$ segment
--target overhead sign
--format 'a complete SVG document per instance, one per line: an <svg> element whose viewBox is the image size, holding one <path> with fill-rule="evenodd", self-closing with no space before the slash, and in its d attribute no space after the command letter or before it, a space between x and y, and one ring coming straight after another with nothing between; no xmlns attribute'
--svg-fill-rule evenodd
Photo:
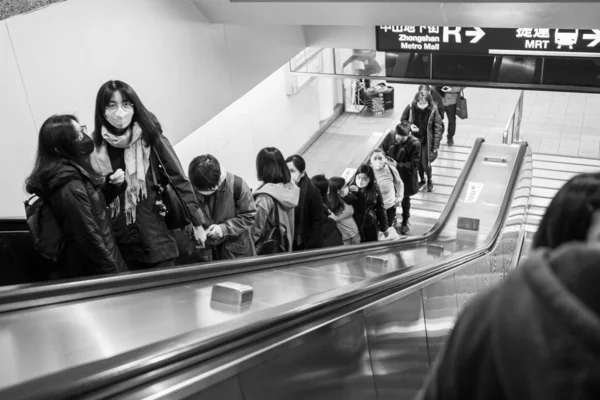
<svg viewBox="0 0 600 400"><path fill-rule="evenodd" d="M500 55L576 57L600 57L600 29L503 28L459 27L423 26L376 26L377 50L385 52L425 52L455 54L477 54Z"/></svg>

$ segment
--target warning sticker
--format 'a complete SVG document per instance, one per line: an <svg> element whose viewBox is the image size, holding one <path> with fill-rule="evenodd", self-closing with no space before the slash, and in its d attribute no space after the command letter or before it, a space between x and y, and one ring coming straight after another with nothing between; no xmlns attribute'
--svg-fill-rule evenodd
<svg viewBox="0 0 600 400"><path fill-rule="evenodd" d="M466 196L464 202L467 203L476 203L478 199L484 185L483 183L475 182L468 182L468 184Z"/></svg>

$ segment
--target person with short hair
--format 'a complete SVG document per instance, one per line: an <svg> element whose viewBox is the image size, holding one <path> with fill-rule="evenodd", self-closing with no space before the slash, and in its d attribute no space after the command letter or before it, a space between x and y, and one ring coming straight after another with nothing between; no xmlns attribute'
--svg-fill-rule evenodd
<svg viewBox="0 0 600 400"><path fill-rule="evenodd" d="M306 162L302 156L295 154L287 158L286 162L291 174L292 180L300 189L299 201L294 213L294 229L295 233L294 237L293 246L294 251L311 249L315 249L323 247L322 234L324 220L322 213L322 203L319 192L311 182L306 170Z"/></svg>
<svg viewBox="0 0 600 400"><path fill-rule="evenodd" d="M262 183L253 193L256 204L257 211L254 224L251 230L252 237L257 246L257 251L260 255L259 250L270 232L275 226L275 212L278 213L280 224L285 230L288 243L287 251L291 253L294 236L294 211L299 202L300 189L292 182L291 173L280 150L274 147L266 147L259 151L256 158L257 179Z"/></svg>
<svg viewBox="0 0 600 400"><path fill-rule="evenodd" d="M212 246L213 260L232 259L256 255L255 246L250 231L255 221L256 209L255 202L249 187L243 179L225 170L214 156L206 154L194 158L190 163L188 171L189 178L195 189L199 204L199 207L203 209L209 223L205 230L207 235L207 245Z"/></svg>
<svg viewBox="0 0 600 400"><path fill-rule="evenodd" d="M419 192L418 170L421 160L421 143L411 134L409 122L402 122L396 126L396 128L388 133L381 144L380 148L386 152L388 162L397 168L403 183L402 215L401 234L405 235L410 232L410 222L409 224L411 201L410 197Z"/></svg>
<svg viewBox="0 0 600 400"><path fill-rule="evenodd" d="M448 120L447 141L448 146L454 146L454 138L456 130L457 114L457 105L459 94L466 88L461 86L446 86L442 85L436 87L436 91L442 96L444 106L445 114Z"/></svg>

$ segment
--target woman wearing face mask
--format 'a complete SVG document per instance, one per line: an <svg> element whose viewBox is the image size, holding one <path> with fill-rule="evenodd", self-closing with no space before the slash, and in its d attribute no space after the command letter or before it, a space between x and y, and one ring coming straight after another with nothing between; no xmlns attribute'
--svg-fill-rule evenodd
<svg viewBox="0 0 600 400"><path fill-rule="evenodd" d="M163 135L161 125L153 114L147 110L134 90L122 81L109 81L102 86L98 92L96 100L94 141L96 148L94 160L96 168L104 173L123 168L128 186L127 191L111 204L111 210L116 240L125 259L131 269L143 269L173 266L179 254L174 234L168 228L163 216L165 212L160 196L154 184L154 177L159 180L162 174L167 174L187 207L194 227L194 235L197 241L204 243L207 238L202 226L207 220L198 207L196 197L177 156L167 138ZM167 171L162 171L161 161Z"/></svg>
<svg viewBox="0 0 600 400"><path fill-rule="evenodd" d="M321 195L318 189L314 187L306 173L306 164L304 159L299 155L292 155L286 159L286 163L291 175L291 179L300 188L300 195L298 205L295 210L294 220L295 232L293 243L293 251L299 250L323 248L322 233L324 220L323 215Z"/></svg>
<svg viewBox="0 0 600 400"><path fill-rule="evenodd" d="M388 163L385 154L382 149L378 148L371 153L370 161L374 171L376 181L382 194L384 205L386 211L389 227L392 227L396 218L397 208L401 203L404 196L404 186L402 181L396 168Z"/></svg>
<svg viewBox="0 0 600 400"><path fill-rule="evenodd" d="M413 102L406 107L401 117L401 122L408 122L411 126L411 132L421 142L421 161L419 166L420 186L421 187L427 184L427 192L433 191L432 172L431 164L437 157L440 144L443 132L442 120L433 99L429 93L419 91L415 96ZM425 180L425 174L427 177L427 183Z"/></svg>
<svg viewBox="0 0 600 400"><path fill-rule="evenodd" d="M354 218L354 209L350 202L345 201L350 194L344 178L340 177L332 177L329 181L328 205L331 212L328 216L335 221L342 235L344 245L358 244L361 242L359 230ZM356 200L355 195L352 200Z"/></svg>
<svg viewBox="0 0 600 400"><path fill-rule="evenodd" d="M386 211L381 193L375 179L373 168L369 165L363 164L358 168L354 178L349 187L350 192L356 195L356 200L353 205L354 209L354 217L361 234L361 242L372 242L378 240L378 234L380 231L387 237L388 224Z"/></svg>
<svg viewBox="0 0 600 400"><path fill-rule="evenodd" d="M99 175L91 166L90 155L94 149L93 141L88 137L86 126L80 126L78 121L73 115L56 115L47 119L40 129L35 167L26 182L26 190L44 200L44 207L48 206L63 236L63 246L57 261L57 274L59 278L74 278L127 271L127 267L114 240L109 217L107 216L106 203L111 201L126 188L123 170L117 170L105 178Z"/></svg>

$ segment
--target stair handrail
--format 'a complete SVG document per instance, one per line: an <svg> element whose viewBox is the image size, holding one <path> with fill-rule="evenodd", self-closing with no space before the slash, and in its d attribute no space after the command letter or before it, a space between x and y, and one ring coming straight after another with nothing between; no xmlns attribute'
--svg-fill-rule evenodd
<svg viewBox="0 0 600 400"><path fill-rule="evenodd" d="M503 131L503 144L512 144L521 142L520 128L522 119L524 98L524 90L521 90L518 98L505 129Z"/></svg>

